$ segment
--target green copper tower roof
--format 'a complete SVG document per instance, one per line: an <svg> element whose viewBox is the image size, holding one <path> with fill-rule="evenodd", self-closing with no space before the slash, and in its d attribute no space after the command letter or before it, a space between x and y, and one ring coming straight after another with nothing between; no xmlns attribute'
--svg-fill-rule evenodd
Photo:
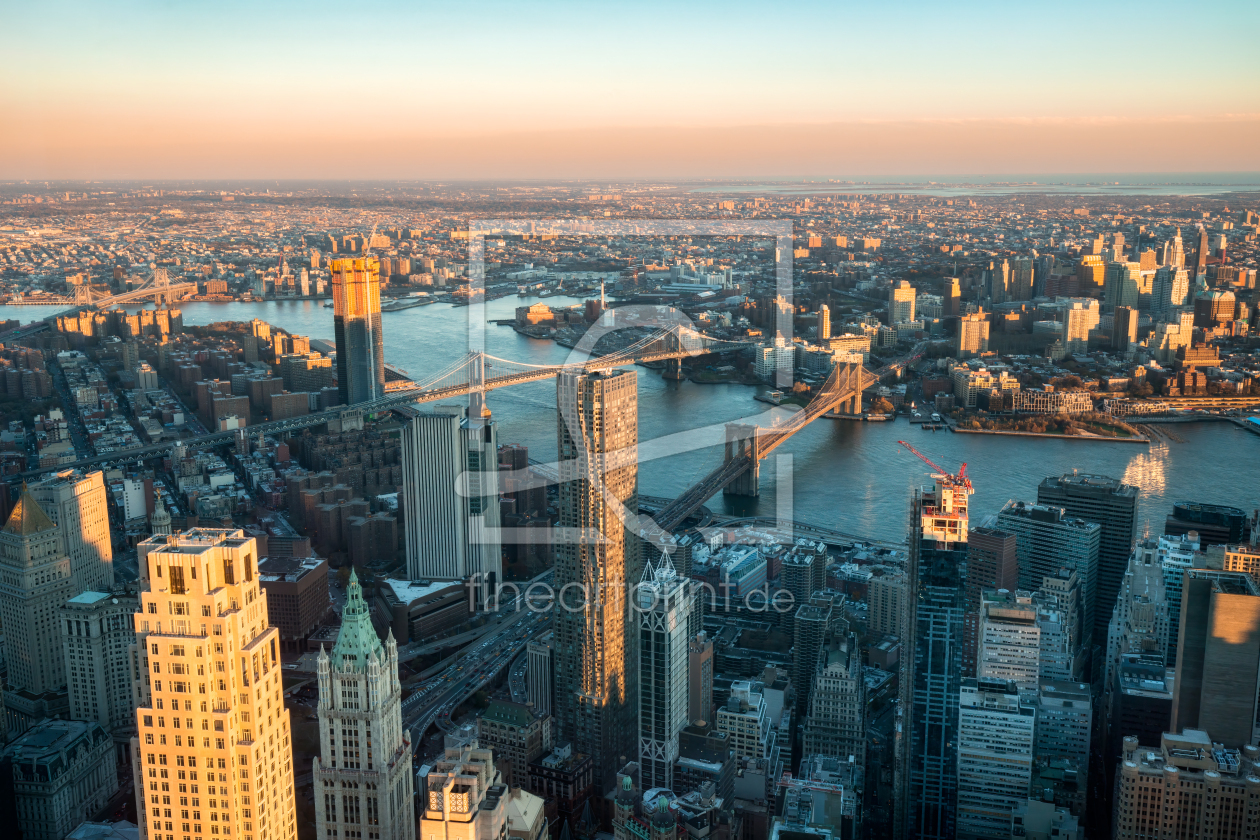
<svg viewBox="0 0 1260 840"><path fill-rule="evenodd" d="M362 591L356 573L352 570L347 590L347 599L342 615L342 625L337 641L334 646L331 657L334 666L344 670L366 671L369 654L373 654L378 662L384 663L383 648L371 620L369 608L362 596Z"/></svg>

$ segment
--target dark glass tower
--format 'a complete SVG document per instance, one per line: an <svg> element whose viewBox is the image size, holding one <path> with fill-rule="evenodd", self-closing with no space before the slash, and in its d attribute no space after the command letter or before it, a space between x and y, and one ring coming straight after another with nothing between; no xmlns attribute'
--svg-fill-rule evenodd
<svg viewBox="0 0 1260 840"><path fill-rule="evenodd" d="M384 396L383 341L380 304L379 265L375 258L339 258L331 262L333 303L339 397L343 405L352 405Z"/></svg>

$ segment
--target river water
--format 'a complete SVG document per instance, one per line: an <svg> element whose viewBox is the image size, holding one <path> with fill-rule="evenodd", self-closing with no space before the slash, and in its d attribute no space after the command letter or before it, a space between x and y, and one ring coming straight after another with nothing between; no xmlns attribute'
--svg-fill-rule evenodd
<svg viewBox="0 0 1260 840"><path fill-rule="evenodd" d="M886 423L860 423L821 419L796 435L763 465L759 499L713 499L711 508L739 514L780 515L881 540L902 541L905 537L911 488L928 480L926 466L896 443L905 439L948 470L966 462L976 490L972 502L973 521L996 511L1009 499L1034 500L1041 478L1075 470L1118 477L1141 488L1139 525L1159 534L1174 501L1185 500L1231 505L1249 511L1260 507L1260 437L1227 423L1209 422L1176 425L1175 430L1187 442L1150 445L924 432L902 420ZM647 495L674 496L720 463L722 423L750 416L769 426L768 406L753 399L756 388L739 385L708 385L663 380L658 372L636 367L639 383L639 427L642 458L639 490ZM419 380L457 360L467 349L469 318L512 318L516 306L537 302L538 298L511 296L488 302L484 310L441 303L383 314L386 359ZM492 391L487 400L500 427L499 440L528 445L532 457L550 461L556 454L555 382L544 381ZM183 303L184 324L200 325L227 320L248 321L256 317L294 333L332 341L332 311L315 301L250 303ZM485 324L485 349L492 356L535 364L557 364L569 358L572 351L553 342L528 338L507 327ZM42 307L0 307L0 320L13 317L25 322L51 314ZM579 299L556 296L545 300L552 305L569 305Z"/></svg>

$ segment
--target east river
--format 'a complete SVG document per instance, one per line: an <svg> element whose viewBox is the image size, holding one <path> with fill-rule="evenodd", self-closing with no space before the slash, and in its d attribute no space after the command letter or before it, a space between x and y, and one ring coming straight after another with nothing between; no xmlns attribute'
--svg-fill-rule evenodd
<svg viewBox="0 0 1260 840"><path fill-rule="evenodd" d="M790 475L791 519L899 543L905 539L910 491L927 480L927 467L896 443L905 439L948 470L964 462L976 488L971 505L973 521L996 512L1009 499L1034 500L1041 478L1075 470L1118 477L1140 488L1139 528L1162 534L1163 520L1175 500L1187 500L1236 506L1247 511L1260 508L1260 437L1224 422L1187 423L1172 427L1185 443L1135 444L926 432L901 420L881 424L822 419L793 437L762 465L761 496L756 500L715 498L709 502L714 511L772 516L788 513L777 501L788 485L775 480L776 472ZM666 381L656 371L637 367L639 386L640 493L673 497L715 467L721 459L722 423L756 417L762 425L771 425L770 406L753 399L757 389L749 386ZM386 359L419 380L451 364L468 350L469 317L487 320L511 318L516 307L539 299L512 295L486 303L484 310L441 303L383 314ZM556 454L555 382L550 380L496 390L487 396L502 442L528 445L531 457L550 461ZM185 325L258 318L291 332L332 341L332 311L316 301L249 303L186 303L181 306ZM527 338L507 326L485 325L485 349L490 355L531 364L556 364L569 360L573 351L552 341ZM0 307L0 320L13 317L25 322L48 315L54 307ZM565 306L579 300L556 296L544 301Z"/></svg>

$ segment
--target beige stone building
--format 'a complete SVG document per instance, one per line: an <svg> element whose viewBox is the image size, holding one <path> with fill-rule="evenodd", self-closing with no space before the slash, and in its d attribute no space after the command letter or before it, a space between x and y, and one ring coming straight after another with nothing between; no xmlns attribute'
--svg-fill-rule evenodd
<svg viewBox="0 0 1260 840"><path fill-rule="evenodd" d="M269 624L265 595L259 587L256 542L241 530L192 528L176 535L155 535L142 543L140 611L134 615L137 640L135 697L138 733L131 745L140 837L150 840L206 840L225 836L234 840L295 840L296 824L290 719L284 706L278 630Z"/></svg>

